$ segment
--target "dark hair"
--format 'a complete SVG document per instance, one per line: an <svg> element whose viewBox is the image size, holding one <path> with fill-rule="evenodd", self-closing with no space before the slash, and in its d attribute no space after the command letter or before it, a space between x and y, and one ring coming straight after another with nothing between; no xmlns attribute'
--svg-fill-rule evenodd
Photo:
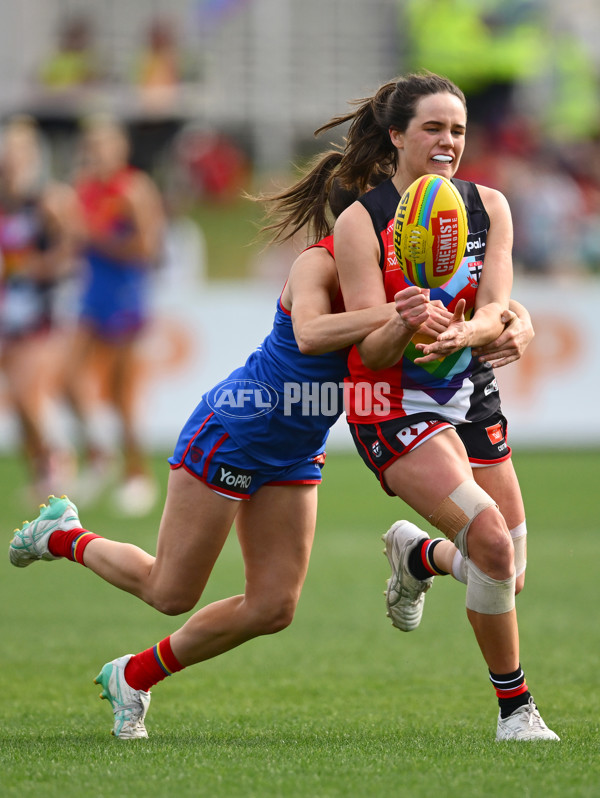
<svg viewBox="0 0 600 798"><path fill-rule="evenodd" d="M329 198L335 171L343 157L342 152L333 150L312 160L306 175L289 188L281 192L269 195L261 195L253 198L266 203L269 207L268 215L273 221L261 228L261 233L272 233L272 240L282 242L291 238L302 228L307 227L308 236L318 240L331 232L333 222L331 215L337 216L341 210L329 212ZM357 191L354 200L359 195Z"/></svg>
<svg viewBox="0 0 600 798"><path fill-rule="evenodd" d="M316 136L350 122L343 149L332 151L317 159L304 177L284 192L263 199L274 204L275 221L262 229L274 232L274 240L286 241L306 225L309 234L319 238L330 233L333 225L328 216L326 204L332 205L330 195L333 185L357 196L395 173L396 165L396 150L389 136L390 127L404 132L415 115L417 103L425 96L446 93L455 95L467 110L464 93L450 79L428 72L410 74L382 85L372 97L354 101L355 111L332 119L314 132Z"/></svg>

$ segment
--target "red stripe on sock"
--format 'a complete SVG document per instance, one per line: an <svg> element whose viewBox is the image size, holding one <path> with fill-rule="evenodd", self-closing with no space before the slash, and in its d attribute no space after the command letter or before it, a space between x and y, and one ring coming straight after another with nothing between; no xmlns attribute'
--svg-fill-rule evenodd
<svg viewBox="0 0 600 798"><path fill-rule="evenodd" d="M92 540L102 537L85 529L79 528L66 531L58 530L51 534L48 543L48 547L51 554L58 557L63 557L84 565L83 556L86 547Z"/></svg>
<svg viewBox="0 0 600 798"><path fill-rule="evenodd" d="M503 690L496 687L496 694L499 699L506 699L516 697L528 691L528 687L526 683L524 683L513 689L509 690Z"/></svg>
<svg viewBox="0 0 600 798"><path fill-rule="evenodd" d="M169 675L184 668L175 657L172 651L169 636L154 646L133 656L126 665L124 674L127 682L133 689L146 691Z"/></svg>
<svg viewBox="0 0 600 798"><path fill-rule="evenodd" d="M425 540L421 548L421 559L423 564L425 568L430 574L434 575L438 575L439 572L433 568L429 561L428 556L428 550L433 540Z"/></svg>

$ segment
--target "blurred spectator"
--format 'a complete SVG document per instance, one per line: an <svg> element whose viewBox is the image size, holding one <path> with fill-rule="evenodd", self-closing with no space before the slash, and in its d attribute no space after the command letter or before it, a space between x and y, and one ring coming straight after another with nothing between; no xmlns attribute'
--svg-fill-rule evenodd
<svg viewBox="0 0 600 798"><path fill-rule="evenodd" d="M141 102L144 109L154 113L161 112L168 113L177 99L183 68L178 39L174 25L171 21L165 18L155 17L148 25L142 50L137 59L134 70L134 83L139 88Z"/></svg>
<svg viewBox="0 0 600 798"><path fill-rule="evenodd" d="M0 353L8 394L20 423L24 453L36 499L45 499L49 493L59 489L70 461L68 452L60 440L51 440L48 414L66 359L67 330L74 293L71 283L75 268L76 246L80 232L77 200L71 187L47 180L40 137L34 121L20 116L8 122L3 131L0 146L0 254L3 266L0 303Z"/></svg>
<svg viewBox="0 0 600 798"><path fill-rule="evenodd" d="M176 35L172 24L166 19L154 18L148 27L146 45L139 59L136 75L136 82L140 87L152 89L176 86L180 79L180 59Z"/></svg>
<svg viewBox="0 0 600 798"><path fill-rule="evenodd" d="M484 126L476 122L469 122L468 145L462 158L457 177L461 179L485 185L499 189L503 179L503 156L498 147L491 146L490 133Z"/></svg>
<svg viewBox="0 0 600 798"><path fill-rule="evenodd" d="M155 184L146 173L129 165L129 147L127 135L120 125L108 118L97 118L86 121L81 142L81 162L75 185L83 210L86 226L85 260L87 280L83 295L79 329L71 352L67 392L86 438L89 478L80 485L80 500L93 497L85 495L85 487L101 488L101 476L106 474L107 454L92 437L93 398L88 388L102 379L105 396L117 415L124 459L123 480L114 497L118 512L135 515L148 513L157 498L156 490L136 428L140 381L138 346L141 335L149 319L149 298L151 271L161 257L165 223L161 198Z"/></svg>
<svg viewBox="0 0 600 798"><path fill-rule="evenodd" d="M476 123L469 133L469 154L460 165L459 177L497 188L507 195L513 213L514 235L513 255L516 272L554 277L597 272L600 267L600 168L600 145L590 141L559 143L550 141L544 135L545 130L535 118L519 112L509 111L501 123L492 126Z"/></svg>
<svg viewBox="0 0 600 798"><path fill-rule="evenodd" d="M85 15L68 16L62 23L59 31L58 44L57 48L42 66L39 73L40 82L46 89L59 92L69 91L88 85L98 78L98 65L92 44L93 34L91 24Z"/></svg>
<svg viewBox="0 0 600 798"><path fill-rule="evenodd" d="M173 162L170 166L168 180L168 191L170 196L181 205L183 202L192 203L203 201L229 202L238 199L248 180L250 172L249 162L245 154L239 146L223 132L196 124L190 124L182 129L173 143Z"/></svg>
<svg viewBox="0 0 600 798"><path fill-rule="evenodd" d="M579 249L585 214L583 196L577 183L566 171L559 168L555 158L548 153L541 152L527 158L513 158L505 189L515 220L513 255L516 266L532 274L555 276L562 274L571 274L582 271L583 265Z"/></svg>

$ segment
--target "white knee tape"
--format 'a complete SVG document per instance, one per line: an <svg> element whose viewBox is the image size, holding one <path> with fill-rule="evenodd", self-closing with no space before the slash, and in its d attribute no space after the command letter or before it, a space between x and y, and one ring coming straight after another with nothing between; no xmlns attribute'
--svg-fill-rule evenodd
<svg viewBox="0 0 600 798"><path fill-rule="evenodd" d="M455 553L452 564L452 574L457 581L467 584L467 561L458 549Z"/></svg>
<svg viewBox="0 0 600 798"><path fill-rule="evenodd" d="M497 506L493 499L472 479L467 479L462 483L445 499L439 505L429 518L432 524L445 534L455 545L466 559L468 555L466 537L469 526L476 516L489 507Z"/></svg>
<svg viewBox="0 0 600 798"><path fill-rule="evenodd" d="M526 522L523 522L516 527L510 530L511 537L513 541L514 553L515 575L518 576L525 572L527 563L527 554L526 539L527 533Z"/></svg>
<svg viewBox="0 0 600 798"><path fill-rule="evenodd" d="M467 573L466 605L468 609L486 615L494 615L508 612L515 607L515 574L506 580L494 580L477 567L471 560L466 559Z"/></svg>

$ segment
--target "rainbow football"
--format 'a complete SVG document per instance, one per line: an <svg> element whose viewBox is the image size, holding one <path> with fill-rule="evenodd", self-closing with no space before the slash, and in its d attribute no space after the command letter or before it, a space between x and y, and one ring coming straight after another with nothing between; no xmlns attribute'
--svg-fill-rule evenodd
<svg viewBox="0 0 600 798"><path fill-rule="evenodd" d="M409 282L423 288L437 288L448 282L458 269L465 253L468 231L466 210L461 196L449 179L435 175L425 175L413 182L404 193L398 205L394 221L394 248L399 265Z"/></svg>

